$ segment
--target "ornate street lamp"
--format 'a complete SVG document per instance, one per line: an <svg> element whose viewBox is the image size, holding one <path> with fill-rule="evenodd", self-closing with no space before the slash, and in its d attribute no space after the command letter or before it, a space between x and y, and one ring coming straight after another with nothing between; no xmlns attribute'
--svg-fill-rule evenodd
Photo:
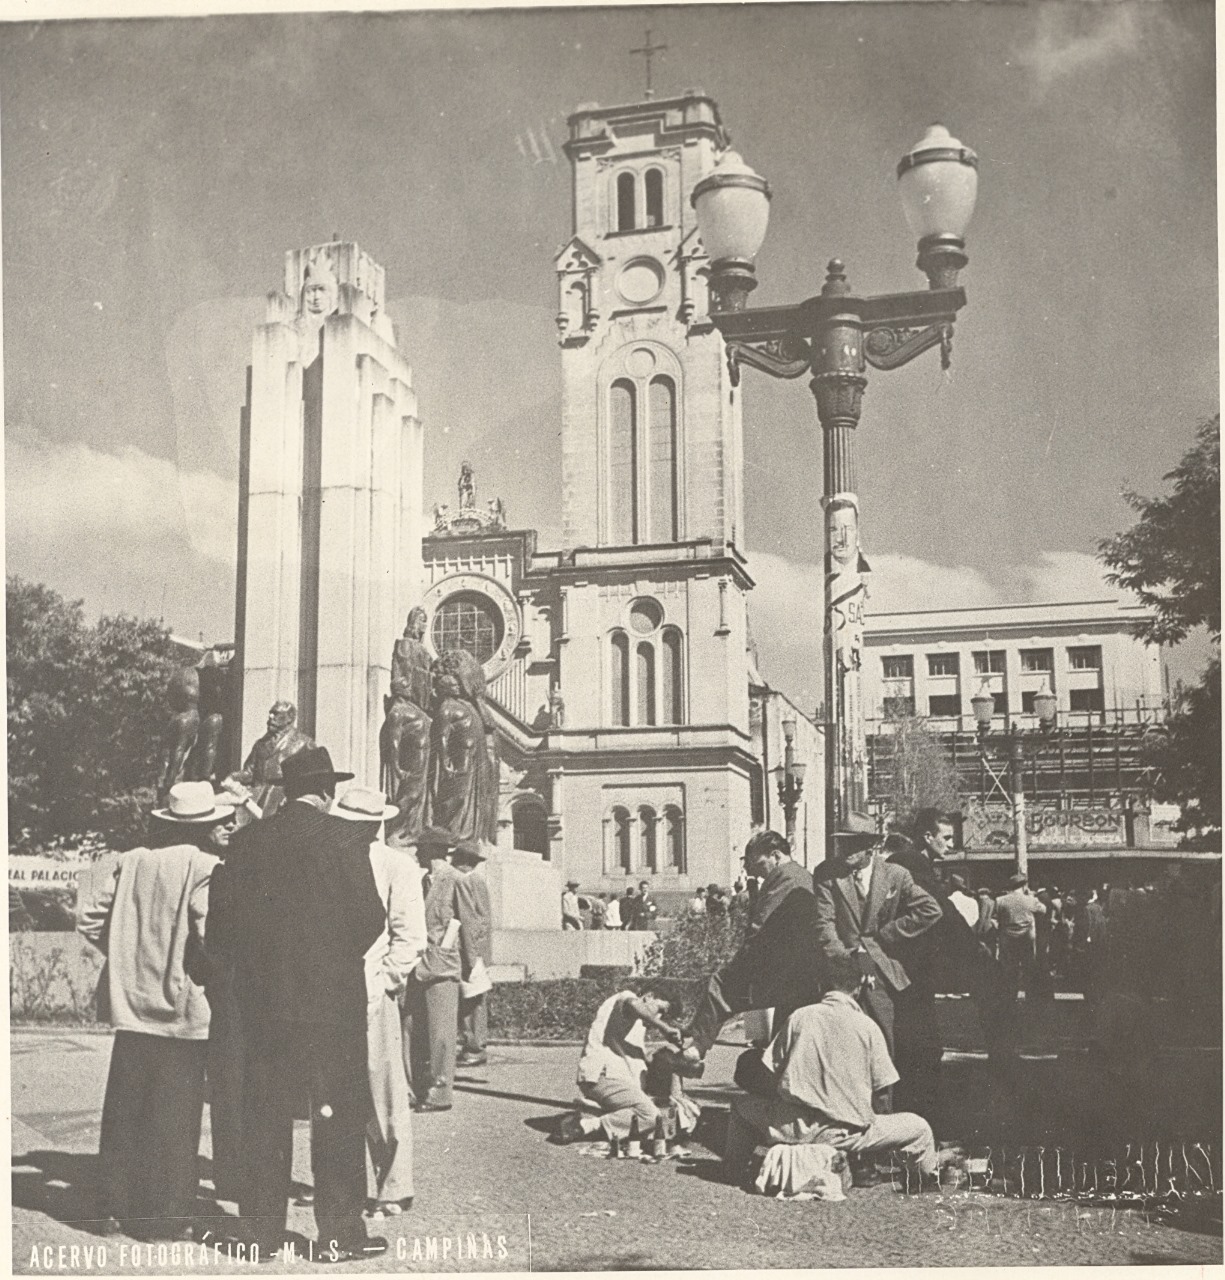
<svg viewBox="0 0 1225 1280"><path fill-rule="evenodd" d="M794 747L796 722L792 717L781 721L785 742L784 763L772 770L776 781L780 803L783 808L785 820L785 834L795 856L796 815L802 795L806 764L796 760Z"/></svg>
<svg viewBox="0 0 1225 1280"><path fill-rule="evenodd" d="M694 188L691 198L710 265L711 320L724 336L732 384L738 385L741 365L749 365L775 377L794 378L810 373L824 440L825 565L826 569L824 665L826 718L826 829L829 836L847 810L864 808L866 801L866 752L859 689L866 563L861 554L853 443L868 366L882 370L896 369L937 344L948 368L954 318L967 299L957 277L967 261L964 236L974 209L978 157L937 124L898 164L899 191L905 215L918 241L917 265L929 278L927 291L871 296L852 295L841 260L831 259L821 294L791 305L747 308L747 297L756 285L754 261L764 239L770 202L770 186L730 150Z"/></svg>

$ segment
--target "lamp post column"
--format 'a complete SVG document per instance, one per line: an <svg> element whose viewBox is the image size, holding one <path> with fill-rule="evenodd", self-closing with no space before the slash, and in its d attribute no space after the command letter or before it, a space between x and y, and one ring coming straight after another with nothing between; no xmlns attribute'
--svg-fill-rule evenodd
<svg viewBox="0 0 1225 1280"><path fill-rule="evenodd" d="M1016 872L1028 876L1028 857L1024 786L1024 760L1022 738L1015 725L1009 735L1010 783L1012 794Z"/></svg>
<svg viewBox="0 0 1225 1280"><path fill-rule="evenodd" d="M859 680L863 643L863 606L867 588L862 574L867 566L860 553L860 514L854 463L854 434L860 417L862 396L865 388L862 321L851 310L827 316L812 343L812 389L823 434L823 491L825 568L823 674L828 727L825 741L826 833L827 843L849 810L863 808L866 792L866 749ZM842 262L831 260L821 296L833 299L850 293Z"/></svg>

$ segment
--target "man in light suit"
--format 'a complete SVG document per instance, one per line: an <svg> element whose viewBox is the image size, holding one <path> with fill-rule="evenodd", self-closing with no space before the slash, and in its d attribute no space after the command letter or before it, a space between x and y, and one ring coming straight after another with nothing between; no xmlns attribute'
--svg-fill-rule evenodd
<svg viewBox="0 0 1225 1280"><path fill-rule="evenodd" d="M814 872L817 947L824 958L852 956L864 979L858 996L861 1005L883 1030L890 1056L894 1057L894 997L910 985L910 978L899 957L907 943L934 927L943 915L938 901L917 885L908 870L884 860L882 840L871 817L850 812L841 831L835 833L833 856Z"/></svg>

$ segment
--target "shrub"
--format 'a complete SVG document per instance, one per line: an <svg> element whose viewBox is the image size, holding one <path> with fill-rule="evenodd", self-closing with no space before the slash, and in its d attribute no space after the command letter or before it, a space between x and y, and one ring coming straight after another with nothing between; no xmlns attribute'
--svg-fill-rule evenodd
<svg viewBox="0 0 1225 1280"><path fill-rule="evenodd" d="M713 972L728 962L743 943L748 915L740 905L734 902L728 916L718 917L685 915L677 918L645 950L642 967L644 974L705 983Z"/></svg>
<svg viewBox="0 0 1225 1280"><path fill-rule="evenodd" d="M494 1038L516 1040L584 1040L602 1002L616 992L627 989L641 991L649 979L610 976L604 979L585 978L502 984L495 986L488 996L490 1033ZM675 988L685 1007L685 1018L691 1017L705 982L676 981Z"/></svg>

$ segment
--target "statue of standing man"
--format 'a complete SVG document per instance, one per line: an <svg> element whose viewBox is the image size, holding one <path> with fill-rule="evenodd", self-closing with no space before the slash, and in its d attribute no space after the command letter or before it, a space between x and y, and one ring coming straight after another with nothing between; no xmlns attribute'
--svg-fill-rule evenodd
<svg viewBox="0 0 1225 1280"><path fill-rule="evenodd" d="M395 643L391 664L391 695L386 704L386 716L380 737L382 783L391 803L399 808L398 816L387 825L387 843L401 846L416 843L425 821L427 779L430 751L432 689L431 656L423 642L427 619L426 611L418 605L409 612L403 636Z"/></svg>

